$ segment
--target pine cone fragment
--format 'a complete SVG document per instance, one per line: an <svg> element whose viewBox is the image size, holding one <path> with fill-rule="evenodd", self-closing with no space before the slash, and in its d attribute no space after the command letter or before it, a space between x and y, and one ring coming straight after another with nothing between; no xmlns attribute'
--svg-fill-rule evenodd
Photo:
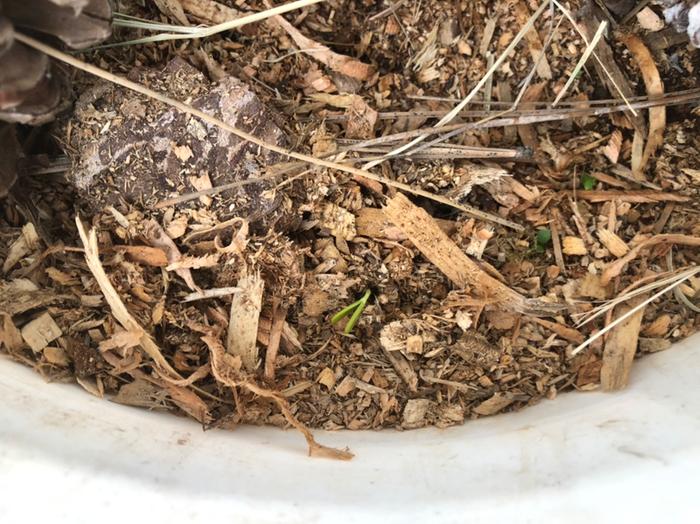
<svg viewBox="0 0 700 524"><path fill-rule="evenodd" d="M17 177L16 164L21 153L13 127L2 122L38 125L52 120L61 105L66 89L61 73L44 54L16 41L15 30L41 33L58 38L73 49L81 49L102 41L110 36L112 8L109 0L0 0L0 198L5 197Z"/></svg>
<svg viewBox="0 0 700 524"><path fill-rule="evenodd" d="M111 6L108 0L6 0L0 3L0 119L5 121L37 125L52 119L61 102L61 80L46 56L16 41L14 37L16 29L34 31L57 37L73 49L80 49L102 41L110 35Z"/></svg>

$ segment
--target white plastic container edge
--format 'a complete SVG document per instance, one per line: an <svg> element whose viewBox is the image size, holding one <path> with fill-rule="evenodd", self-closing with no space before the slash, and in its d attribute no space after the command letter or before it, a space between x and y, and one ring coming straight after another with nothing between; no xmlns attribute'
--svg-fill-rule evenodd
<svg viewBox="0 0 700 524"><path fill-rule="evenodd" d="M485 418L446 430L317 433L319 441L333 446L349 446L357 458L346 463L306 457L304 440L294 431L247 427L232 431L203 431L195 422L127 407L94 398L75 386L47 384L34 372L0 357L0 522L10 524L25 522L128 524L132 522L300 523L509 522L674 522L698 522L700 512L700 334L669 350L635 362L631 386L622 393L570 393L514 414Z"/></svg>

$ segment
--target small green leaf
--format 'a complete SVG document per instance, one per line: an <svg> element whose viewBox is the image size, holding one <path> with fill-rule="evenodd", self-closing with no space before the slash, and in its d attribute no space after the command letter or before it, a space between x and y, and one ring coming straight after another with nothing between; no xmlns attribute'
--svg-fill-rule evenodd
<svg viewBox="0 0 700 524"><path fill-rule="evenodd" d="M581 178L581 185L583 189L589 191L595 189L599 181L594 177L587 174L584 174Z"/></svg>

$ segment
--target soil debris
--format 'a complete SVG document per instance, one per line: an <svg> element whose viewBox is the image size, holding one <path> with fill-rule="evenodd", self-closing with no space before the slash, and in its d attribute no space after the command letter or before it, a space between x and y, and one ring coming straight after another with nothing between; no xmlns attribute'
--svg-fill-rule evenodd
<svg viewBox="0 0 700 524"><path fill-rule="evenodd" d="M305 437L311 455L347 460L353 454L318 444L310 430L446 427L472 419L520 409L570 390L618 390L634 379L634 358L664 350L698 330L700 289L700 111L699 54L665 22L663 9L652 3L633 13L634 2L581 1L516 3L503 1L322 2L202 38L187 38L187 32L268 9L263 1L160 0L154 3L121 3L113 44L153 34L131 16L156 24L178 24L178 39L94 49L80 59L170 97L167 102L76 72L72 107L46 128L0 128L11 147L0 154L0 191L17 177L17 182L0 205L0 351L53 380L76 382L89 393L125 404L186 415L209 429L256 423L295 428Z"/></svg>

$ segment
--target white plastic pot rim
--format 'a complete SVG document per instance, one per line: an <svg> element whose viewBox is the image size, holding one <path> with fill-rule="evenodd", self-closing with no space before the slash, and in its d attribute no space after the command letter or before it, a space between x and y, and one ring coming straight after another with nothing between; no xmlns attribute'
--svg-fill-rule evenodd
<svg viewBox="0 0 700 524"><path fill-rule="evenodd" d="M339 447L349 446L357 458L347 463L307 458L303 440L295 431L247 427L231 431L206 431L189 420L122 406L92 397L72 385L45 384L36 373L0 357L0 522L106 523L203 521L245 523L372 522L589 522L658 522L696 522L700 507L696 491L700 483L700 335L635 363L631 387L619 394L587 393L567 394L517 413L482 419L446 430L317 433L320 442Z"/></svg>

